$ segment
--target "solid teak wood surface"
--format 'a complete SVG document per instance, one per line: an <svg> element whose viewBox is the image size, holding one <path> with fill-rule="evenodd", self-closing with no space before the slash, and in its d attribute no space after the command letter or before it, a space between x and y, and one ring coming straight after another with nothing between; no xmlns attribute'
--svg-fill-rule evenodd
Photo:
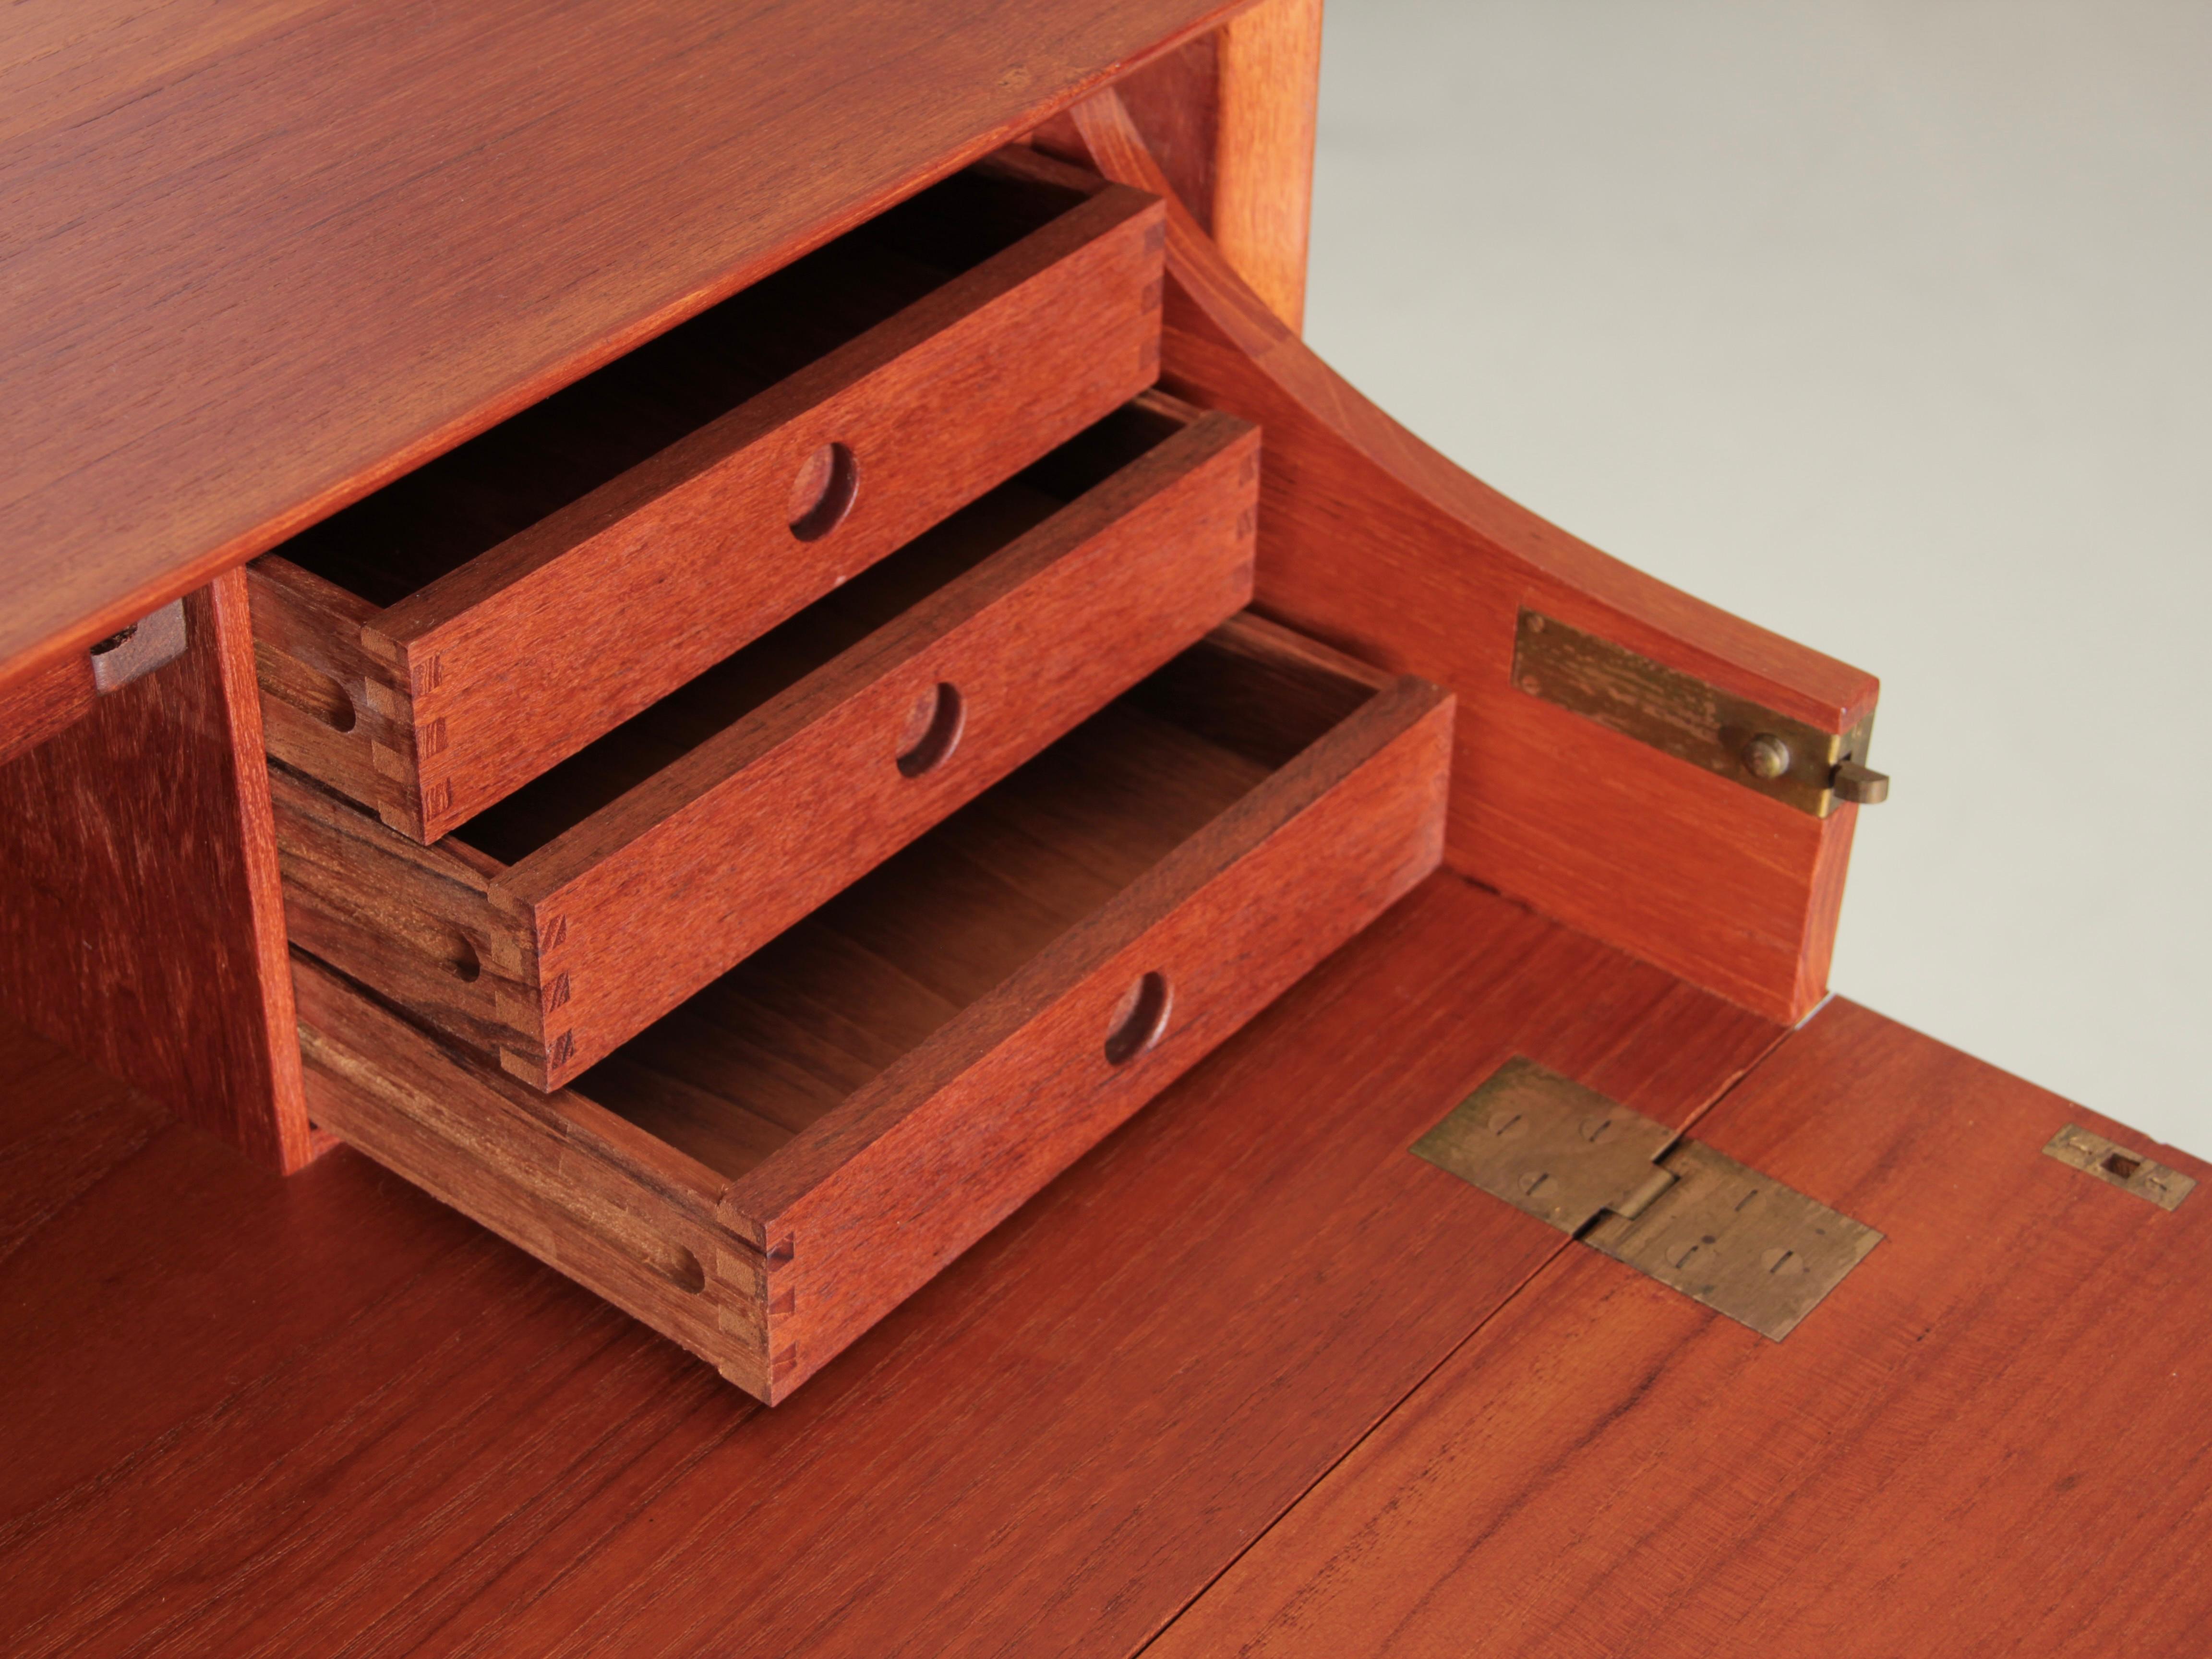
<svg viewBox="0 0 2212 1659"><path fill-rule="evenodd" d="M766 1411L625 1315L347 1150L283 1183L185 1129L149 1130L126 1098L46 1092L24 1103L15 1132L73 1135L81 1192L0 1263L0 1403L21 1454L0 1462L0 1617L26 1656L120 1650L137 1641L230 1654L784 1653L836 1656L1133 1653L1565 1243L1525 1215L1467 1202L1404 1150L1470 1082L1521 1051L1669 1122L1690 1117L1778 1040L1778 1028L1448 876L1433 878L854 1346L786 1405Z"/></svg>
<svg viewBox="0 0 2212 1659"><path fill-rule="evenodd" d="M2212 1170L1825 992L1856 808L1817 818L1532 696L1511 669L1527 609L1828 734L1872 714L1875 680L1653 580L1516 507L1403 431L1302 343L1321 0L401 6L274 0L218 9L30 0L0 27L0 1618L10 1654L899 1656L2197 1654L2207 1620L2206 1198L2165 1211L2043 1154L2069 1121L2201 1176ZM1782 1342L1764 1339L1413 1156L1412 1146L1512 1054L1569 1076L1881 1231L1881 1244ZM185 593L188 652L138 683L95 696L87 646Z"/></svg>
<svg viewBox="0 0 2212 1659"><path fill-rule="evenodd" d="M232 571L185 600L185 654L103 697L65 731L0 767L0 1006L275 1169L298 1169L313 1153L301 1092L245 576Z"/></svg>
<svg viewBox="0 0 2212 1659"><path fill-rule="evenodd" d="M2052 1134L2078 1122L2201 1179L2206 1166L1866 1011L1836 1002L1696 1125L1698 1139L1882 1231L1886 1239L1784 1342L1773 1343L1590 1250L1566 1252L1305 1497L1148 1651L1159 1656L1461 1655L1475 1632L1486 1655L1696 1659L1804 1653L1879 1659L1901 1655L2198 1655L2212 1598L2200 1566L2212 1483L2212 1435L2202 1387L2212 1210L2193 1199L2170 1214L2044 1155Z"/></svg>
<svg viewBox="0 0 2212 1659"><path fill-rule="evenodd" d="M0 59L0 184L11 232L0 272L0 539L17 554L0 567L0 684L64 658L679 322L1029 129L1063 104L1234 9L1220 0L1119 0L1103 6L1020 0L977 8L784 4L501 3L456 10L325 0L268 0L212 14L42 1L11 9Z"/></svg>

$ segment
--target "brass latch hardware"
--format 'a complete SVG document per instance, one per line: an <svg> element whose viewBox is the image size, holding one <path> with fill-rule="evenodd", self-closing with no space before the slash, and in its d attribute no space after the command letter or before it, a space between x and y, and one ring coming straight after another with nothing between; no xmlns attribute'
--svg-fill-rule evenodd
<svg viewBox="0 0 2212 1659"><path fill-rule="evenodd" d="M2197 1180L2145 1158L2101 1136L2070 1124L2060 1131L2045 1148L2045 1154L2153 1203L2169 1212L2175 1210L2194 1188Z"/></svg>
<svg viewBox="0 0 2212 1659"><path fill-rule="evenodd" d="M1512 677L1519 690L1814 816L1827 817L1839 802L1872 805L1887 799L1889 779L1864 765L1873 723L1871 713L1845 734L1823 732L1524 606L1519 612Z"/></svg>
<svg viewBox="0 0 2212 1659"><path fill-rule="evenodd" d="M1523 1057L1504 1064L1413 1146L1413 1153L1772 1340L1782 1340L1881 1241L1883 1235L1722 1154Z"/></svg>

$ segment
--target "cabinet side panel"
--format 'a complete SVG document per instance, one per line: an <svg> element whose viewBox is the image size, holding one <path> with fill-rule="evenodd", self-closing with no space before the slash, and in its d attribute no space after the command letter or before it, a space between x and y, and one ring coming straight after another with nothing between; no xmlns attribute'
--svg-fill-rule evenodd
<svg viewBox="0 0 2212 1659"><path fill-rule="evenodd" d="M1874 677L1730 616L1601 553L1486 487L1392 421L1304 347L1176 204L1170 203L1163 383L1176 396L1256 422L1265 432L1255 609L1378 665L1448 685L1461 702L1447 860L1454 868L1770 1018L1793 1023L1818 1002L1825 985L1856 808L1815 817L1527 693L1512 671L1519 613L1528 608L1824 733L1845 734L1873 712L1879 689ZM1164 176L1111 89L1076 107L1078 157L1107 175L1158 191Z"/></svg>
<svg viewBox="0 0 2212 1659"><path fill-rule="evenodd" d="M289 1173L313 1156L301 1089L245 576L233 570L185 599L188 649L178 660L102 699L76 724L0 769L0 998L26 1022L270 1166Z"/></svg>
<svg viewBox="0 0 2212 1659"><path fill-rule="evenodd" d="M45 669L0 686L0 763L33 748L76 721L94 706L96 697L88 655L78 653L58 659Z"/></svg>

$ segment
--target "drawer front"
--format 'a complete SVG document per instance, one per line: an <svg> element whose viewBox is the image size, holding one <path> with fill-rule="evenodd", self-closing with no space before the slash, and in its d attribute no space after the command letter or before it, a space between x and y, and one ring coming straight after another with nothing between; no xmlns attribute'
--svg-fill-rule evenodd
<svg viewBox="0 0 2212 1659"><path fill-rule="evenodd" d="M278 772L271 786L292 940L541 1090L560 1087L1240 609L1250 595L1259 434L1231 416L1182 410L1188 423L982 562L537 852L507 867L468 848L467 833L424 848L307 781Z"/></svg>
<svg viewBox="0 0 2212 1659"><path fill-rule="evenodd" d="M448 1051L309 958L295 963L310 1106L316 1121L708 1359L729 1379L770 1402L782 1397L1437 866L1451 729L1449 696L1415 680L1391 683L956 1018L744 1174L725 1176L571 1088L548 1096Z"/></svg>
<svg viewBox="0 0 2212 1659"><path fill-rule="evenodd" d="M1112 185L870 331L588 495L357 625L364 658L362 737L374 807L396 828L426 843L438 838L1107 414L1152 383L1158 370L1164 219L1156 198Z"/></svg>
<svg viewBox="0 0 2212 1659"><path fill-rule="evenodd" d="M720 1205L724 1219L775 1264L779 1292L768 1328L774 1398L794 1388L1439 865L1453 705L1437 688L1409 680L1397 685L1179 850L1046 957L877 1080L862 1097L732 1186Z"/></svg>
<svg viewBox="0 0 2212 1659"><path fill-rule="evenodd" d="M568 1081L1243 607L1251 596L1260 434L1232 416L1207 415L892 625L501 877L490 888L493 908L526 958L520 981L538 994L502 1007L501 1064L515 1074L549 1090Z"/></svg>

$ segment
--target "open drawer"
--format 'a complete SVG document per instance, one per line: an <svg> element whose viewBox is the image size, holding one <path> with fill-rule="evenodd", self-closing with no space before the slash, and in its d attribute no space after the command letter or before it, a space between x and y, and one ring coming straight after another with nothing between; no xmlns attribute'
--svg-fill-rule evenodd
<svg viewBox="0 0 2212 1659"><path fill-rule="evenodd" d="M423 848L313 781L275 767L271 790L292 941L541 1090L564 1084L1242 608L1250 596L1260 434L1245 422L1148 393L511 795L435 846Z"/></svg>
<svg viewBox="0 0 2212 1659"><path fill-rule="evenodd" d="M452 1051L304 955L295 970L311 1114L318 1122L702 1355L761 1399L780 1399L1432 869L1439 860L1453 710L1449 695L1419 680L1390 680L1263 622L1236 619L558 1092L544 1096Z"/></svg>
<svg viewBox="0 0 2212 1659"><path fill-rule="evenodd" d="M433 842L1088 426L1152 383L1158 368L1163 222L1158 199L1014 149L953 176L286 543L251 568L254 620L270 752L420 842Z"/></svg>

